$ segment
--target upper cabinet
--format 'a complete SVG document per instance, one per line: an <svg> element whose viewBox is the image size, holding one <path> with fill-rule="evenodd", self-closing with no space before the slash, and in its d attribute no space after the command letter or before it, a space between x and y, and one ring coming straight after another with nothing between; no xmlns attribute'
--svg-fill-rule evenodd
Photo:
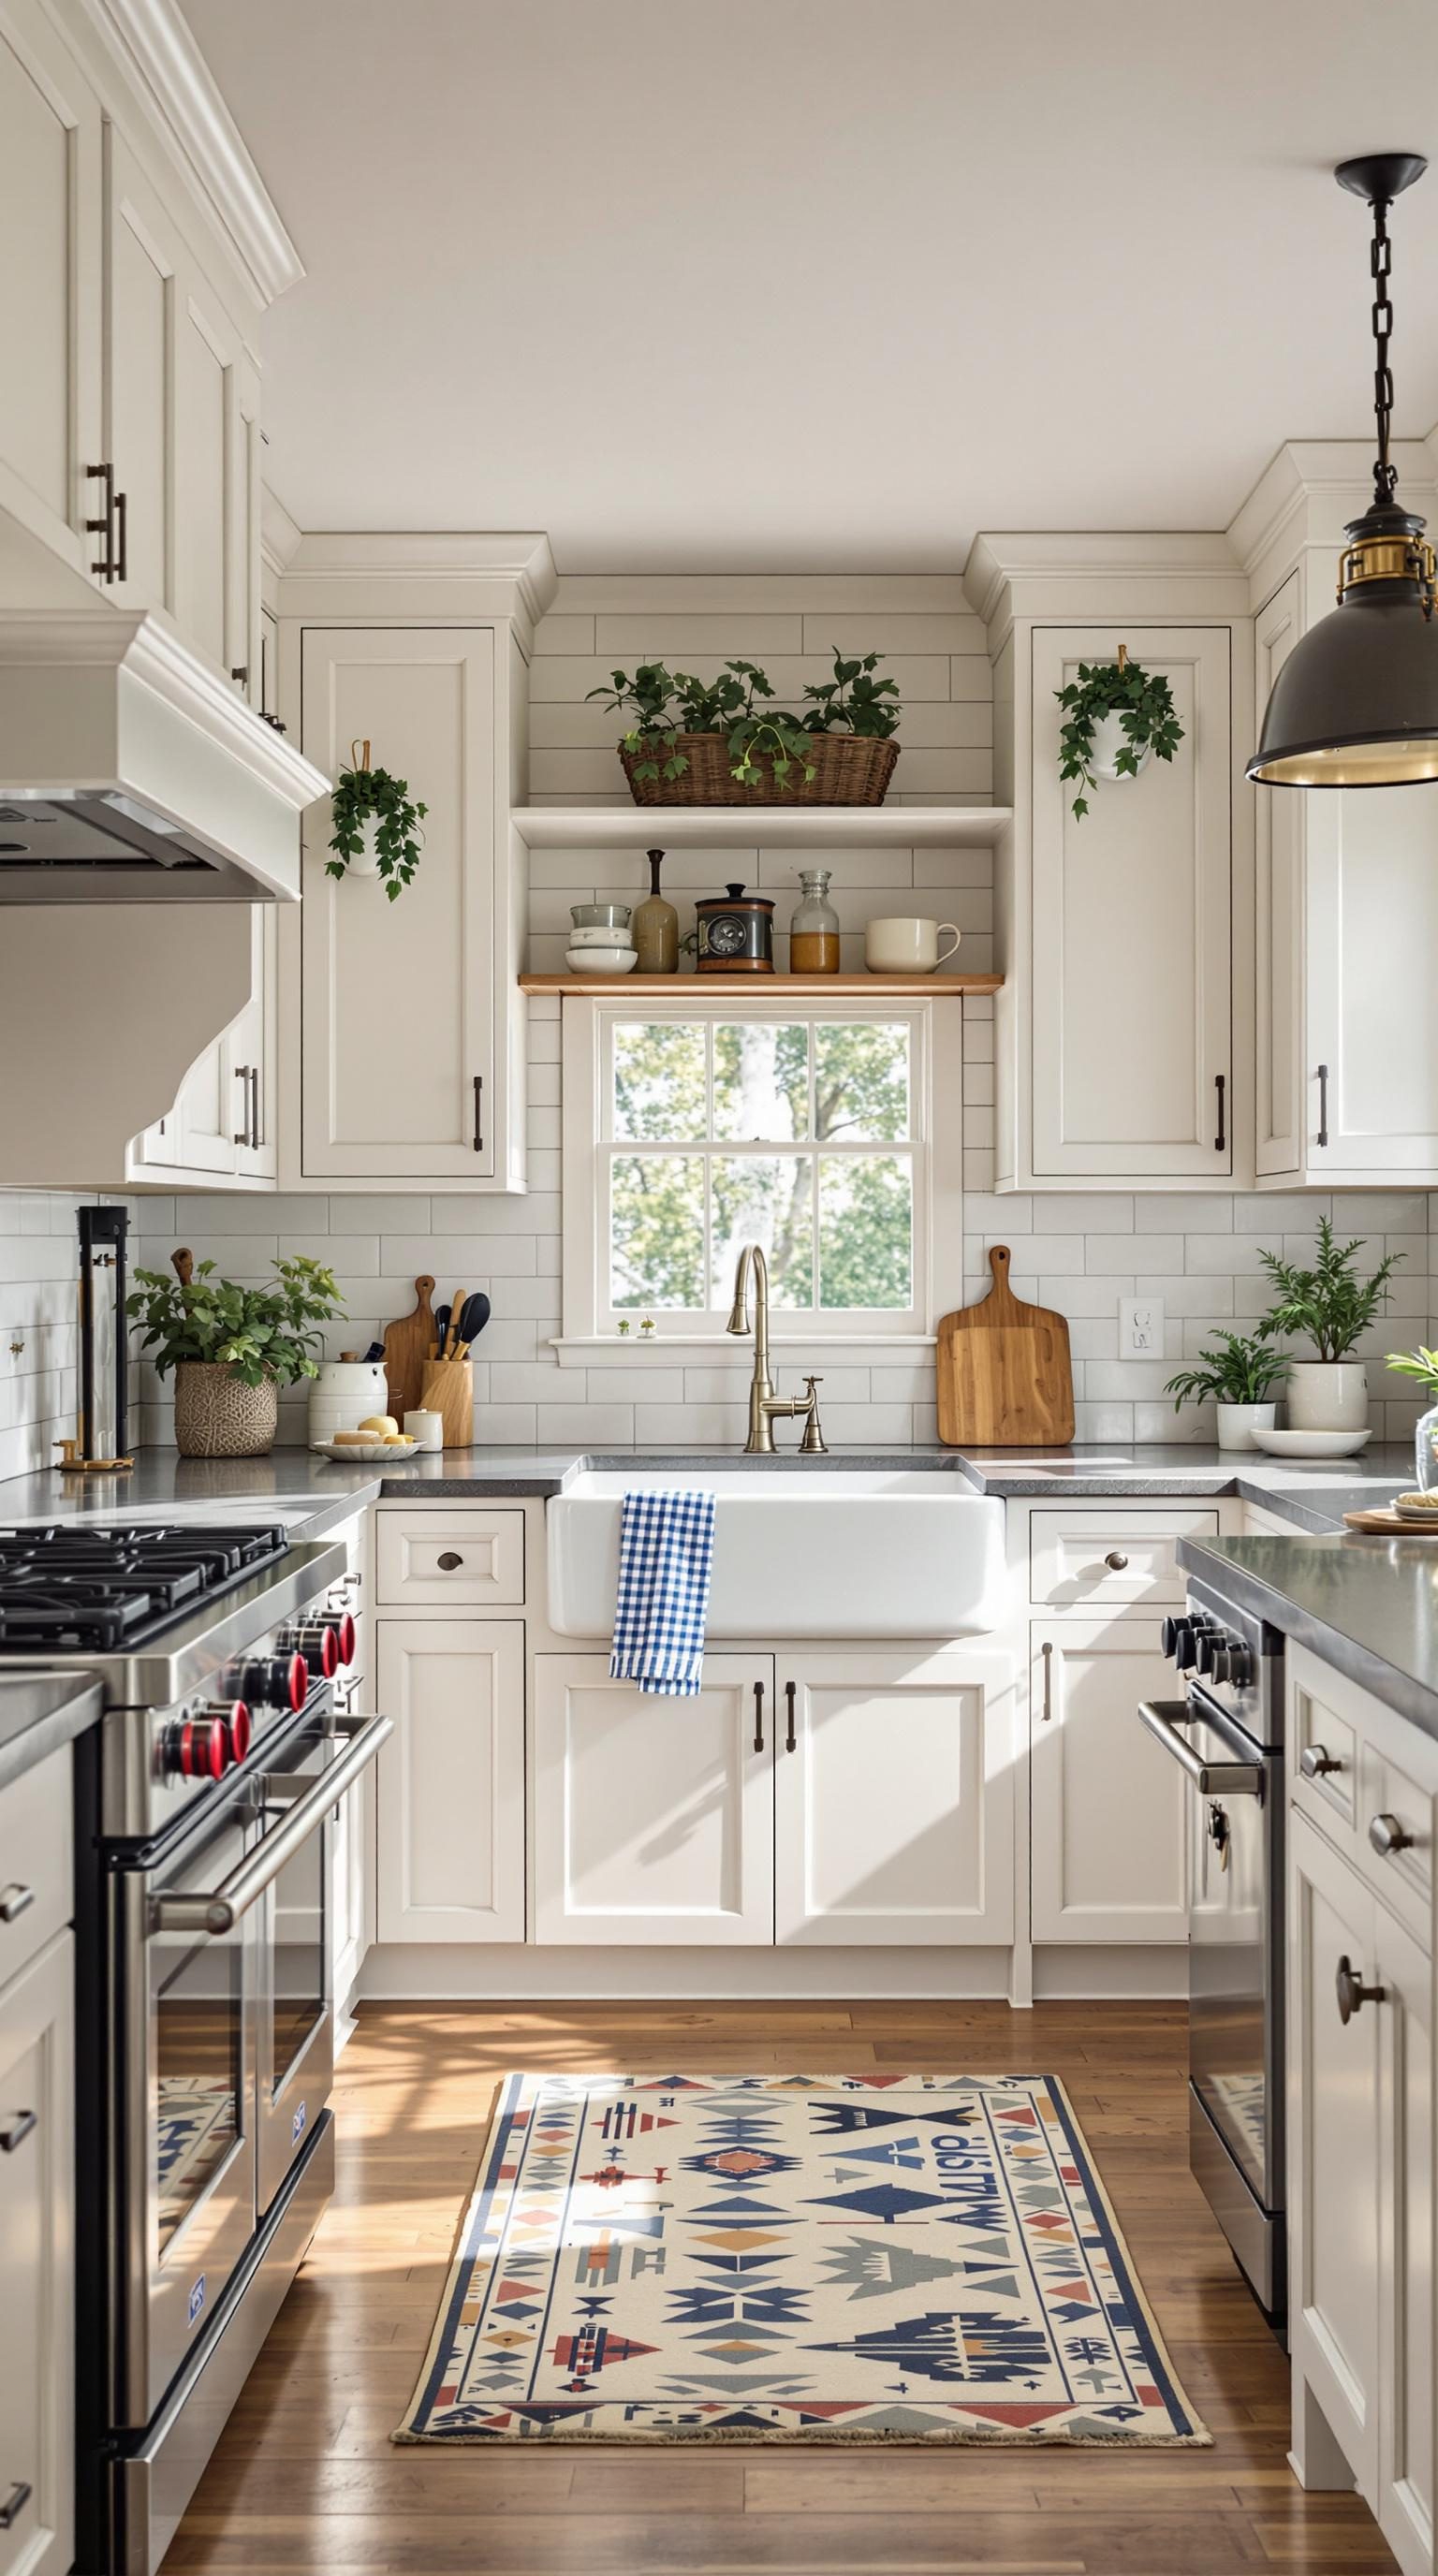
<svg viewBox="0 0 1438 2576"><path fill-rule="evenodd" d="M1260 1185L1362 1186L1392 1176L1411 1186L1438 1186L1438 1027L1429 996L1430 961L1438 948L1438 793L1422 786L1364 790L1297 790L1259 786L1256 797L1257 1169ZM1292 571L1257 615L1255 728L1278 670L1304 629L1305 568ZM1326 614L1332 598L1319 594L1313 614Z"/></svg>
<svg viewBox="0 0 1438 2576"><path fill-rule="evenodd" d="M4 0L0 10L0 236L10 249L0 264L0 347L8 354L0 368L0 505L16 525L75 573L90 574L96 544L83 522L99 511L99 483L86 479L86 468L100 457L101 241L101 106L39 0Z"/></svg>
<svg viewBox="0 0 1438 2576"><path fill-rule="evenodd" d="M125 1176L127 1184L214 1189L217 1183L273 1188L276 1172L276 907L258 904L250 908L250 995L238 1016L189 1068L173 1106L130 1145Z"/></svg>

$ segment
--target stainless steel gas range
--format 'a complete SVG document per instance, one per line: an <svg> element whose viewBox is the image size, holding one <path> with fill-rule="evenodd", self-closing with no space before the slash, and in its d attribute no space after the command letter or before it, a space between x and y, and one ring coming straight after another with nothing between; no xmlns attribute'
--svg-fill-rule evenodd
<svg viewBox="0 0 1438 2576"><path fill-rule="evenodd" d="M389 1720L350 1713L342 1683L354 1639L342 1546L290 1543L283 1525L65 1524L0 1531L0 1664L85 1671L105 1689L103 1720L77 1747L79 2431L79 2568L85 2576L153 2576L333 2189L333 1985L330 1842L336 1805L391 1732Z"/></svg>
<svg viewBox="0 0 1438 2576"><path fill-rule="evenodd" d="M1189 2164L1269 2320L1281 2329L1286 2309L1284 2054L1284 1833L1282 1637L1205 1580L1190 1577L1186 1614L1164 1621L1163 1644L1185 1685L1185 1697L1140 1704L1139 1718L1189 1779Z"/></svg>

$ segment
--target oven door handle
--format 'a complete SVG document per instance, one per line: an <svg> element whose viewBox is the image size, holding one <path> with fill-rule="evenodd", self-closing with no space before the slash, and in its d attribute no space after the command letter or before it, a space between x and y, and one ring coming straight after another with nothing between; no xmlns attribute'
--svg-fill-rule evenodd
<svg viewBox="0 0 1438 2576"><path fill-rule="evenodd" d="M1139 1720L1205 1796L1250 1794L1262 1800L1265 1785L1263 1764L1237 1761L1221 1763L1205 1762L1178 1730L1182 1724L1197 1722L1186 1701L1140 1701L1138 1708Z"/></svg>
<svg viewBox="0 0 1438 2576"><path fill-rule="evenodd" d="M176 1931L220 1936L232 1931L365 1769L394 1731L393 1719L377 1715L362 1723L343 1754L215 1891L167 1894L151 1899L148 1910L149 1933Z"/></svg>

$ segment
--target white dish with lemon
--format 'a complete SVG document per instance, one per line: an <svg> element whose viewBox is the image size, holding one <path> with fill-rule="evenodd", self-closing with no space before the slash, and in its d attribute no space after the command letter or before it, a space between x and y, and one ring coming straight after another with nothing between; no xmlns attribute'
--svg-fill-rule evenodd
<svg viewBox="0 0 1438 2576"><path fill-rule="evenodd" d="M419 1447L418 1441L401 1431L395 1417L386 1414L370 1416L352 1431L341 1431L328 1438L310 1443L312 1449L336 1462L387 1462L413 1455Z"/></svg>

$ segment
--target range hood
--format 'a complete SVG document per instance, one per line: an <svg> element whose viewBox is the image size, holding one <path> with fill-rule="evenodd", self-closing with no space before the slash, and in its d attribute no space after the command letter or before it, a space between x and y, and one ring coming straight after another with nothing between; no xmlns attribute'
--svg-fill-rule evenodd
<svg viewBox="0 0 1438 2576"><path fill-rule="evenodd" d="M331 783L155 617L123 615L99 605L80 614L18 613L0 619L0 904L294 900L300 892L300 815Z"/></svg>

